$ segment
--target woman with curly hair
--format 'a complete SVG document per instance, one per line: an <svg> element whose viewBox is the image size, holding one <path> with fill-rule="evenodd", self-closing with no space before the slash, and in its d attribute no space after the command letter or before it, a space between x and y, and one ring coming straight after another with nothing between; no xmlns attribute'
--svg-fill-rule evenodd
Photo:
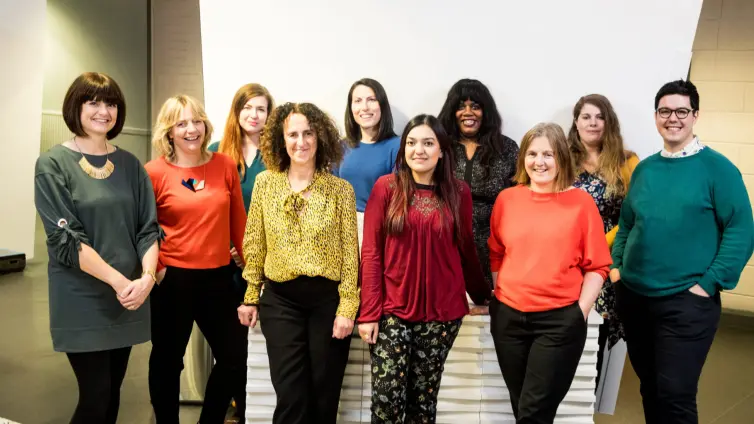
<svg viewBox="0 0 754 424"><path fill-rule="evenodd" d="M312 103L286 103L273 111L261 140L260 148L267 170L258 175L252 197L242 251L247 261L243 276L248 283L244 304L238 308L238 317L244 325L254 327L258 318L263 322L262 331L266 341L272 383L277 396L273 424L336 423L339 398L350 346L350 337L359 305L357 221L354 190L348 182L331 174L330 170L341 160L344 152L333 120Z"/></svg>
<svg viewBox="0 0 754 424"><path fill-rule="evenodd" d="M618 223L622 204L627 192L633 170L639 162L639 158L632 152L624 149L618 118L610 102L604 95L591 94L580 98L573 108L573 121L568 136L568 142L574 169L577 175L574 186L583 190L592 196L600 212L608 246L612 248L613 241L618 230ZM602 375L602 366L605 350L611 349L623 336L623 329L615 313L615 289L609 281L603 288L594 307L605 319L599 330L599 349L597 367L597 385ZM616 393L620 379L613 381Z"/></svg>
<svg viewBox="0 0 754 424"><path fill-rule="evenodd" d="M490 235L490 218L494 202L501 191L512 186L515 173L518 148L516 142L502 134L502 120L493 97L488 89L482 82L472 79L461 79L451 87L438 118L446 131L454 141L453 146L456 178L463 180L470 186L473 203L473 227L475 244L488 286L492 289L493 283L490 267L487 241Z"/></svg>

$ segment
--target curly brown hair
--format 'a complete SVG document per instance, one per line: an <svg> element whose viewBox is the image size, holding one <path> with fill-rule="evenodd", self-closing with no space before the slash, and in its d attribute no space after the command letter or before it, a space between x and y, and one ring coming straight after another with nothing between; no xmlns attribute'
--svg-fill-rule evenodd
<svg viewBox="0 0 754 424"><path fill-rule="evenodd" d="M285 123L291 114L301 114L306 118L311 128L316 133L317 141L315 163L315 170L329 172L335 164L340 163L344 154L343 147L338 129L332 118L312 103L289 103L276 107L269 117L260 141L260 149L265 166L270 170L285 171L290 167L290 158L286 149L284 134Z"/></svg>

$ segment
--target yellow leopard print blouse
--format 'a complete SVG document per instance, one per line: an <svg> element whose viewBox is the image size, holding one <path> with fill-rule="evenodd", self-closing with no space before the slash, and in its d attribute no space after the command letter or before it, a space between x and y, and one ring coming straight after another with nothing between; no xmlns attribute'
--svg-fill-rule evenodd
<svg viewBox="0 0 754 424"><path fill-rule="evenodd" d="M358 243L356 210L354 189L347 181L326 173L318 172L309 187L301 192L311 191L308 199L292 191L285 172L268 170L258 174L252 195L243 244L243 250L246 261L243 277L248 283L244 304L258 304L261 286L265 279L280 283L292 280L299 276L319 276L339 282L340 303L337 312L338 316L355 319L360 301L358 282Z"/></svg>

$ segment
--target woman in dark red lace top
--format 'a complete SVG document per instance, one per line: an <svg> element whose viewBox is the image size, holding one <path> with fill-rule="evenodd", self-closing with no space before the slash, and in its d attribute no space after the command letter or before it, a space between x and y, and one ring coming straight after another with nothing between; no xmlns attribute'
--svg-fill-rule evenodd
<svg viewBox="0 0 754 424"><path fill-rule="evenodd" d="M439 387L445 360L459 330L463 316L468 313L467 290L475 304L484 304L491 296L476 253L472 230L472 201L469 186L454 177L451 141L434 116L420 115L411 120L404 131L396 163L396 173L378 178L367 203L362 250L361 273L362 283L359 333L370 345L372 368L372 422L434 422Z"/></svg>

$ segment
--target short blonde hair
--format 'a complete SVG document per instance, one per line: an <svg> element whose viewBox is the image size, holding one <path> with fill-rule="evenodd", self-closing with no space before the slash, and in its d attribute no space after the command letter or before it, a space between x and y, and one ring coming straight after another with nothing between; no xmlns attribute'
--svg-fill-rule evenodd
<svg viewBox="0 0 754 424"><path fill-rule="evenodd" d="M193 97L188 95L177 95L170 98L163 104L157 117L155 126L153 131L152 144L155 150L161 155L170 160L175 160L175 149L169 135L174 126L180 121L180 117L184 108L188 106L191 110L195 118L202 120L205 125L205 133L201 148L202 153L207 153L207 148L212 136L213 128L209 120L202 103Z"/></svg>
<svg viewBox="0 0 754 424"><path fill-rule="evenodd" d="M561 126L555 123L539 123L527 132L524 136L521 143L517 164L517 168L514 181L520 184L527 185L531 185L531 180L526 170L525 164L526 154L533 140L538 137L543 137L547 138L552 148L557 167L557 173L553 187L555 191L562 191L573 185L576 175L570 155L567 139Z"/></svg>

